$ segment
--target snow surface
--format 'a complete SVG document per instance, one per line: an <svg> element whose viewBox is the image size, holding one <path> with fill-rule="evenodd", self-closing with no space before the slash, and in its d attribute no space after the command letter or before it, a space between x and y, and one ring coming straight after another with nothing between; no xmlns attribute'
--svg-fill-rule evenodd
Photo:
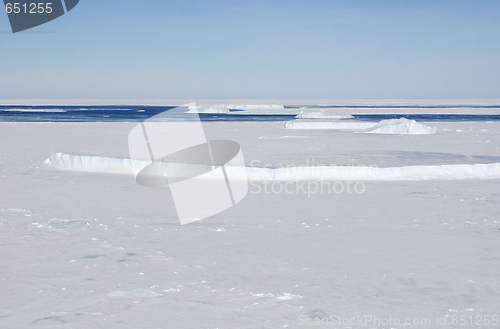
<svg viewBox="0 0 500 329"><path fill-rule="evenodd" d="M387 134L415 135L422 134L436 134L436 128L426 126L416 122L415 120L409 120L405 118L401 118L399 119L383 120L375 126L366 130L366 133Z"/></svg>
<svg viewBox="0 0 500 329"><path fill-rule="evenodd" d="M0 123L0 239L1 243L0 290L0 328L309 328L299 320L361 317L431 319L431 325L396 326L392 328L457 328L451 322L454 317L476 318L497 315L500 292L498 252L500 245L500 232L498 179L420 180L350 180L351 184L364 183L364 193L312 193L307 186L316 180L289 181L292 193L275 193L282 184L279 180L256 179L250 182L250 192L244 200L226 211L197 223L180 226L169 190L136 185L133 175L66 170L44 163L51 151L104 158L126 158L128 154L127 134L137 123ZM474 122L434 123L440 134L406 136L402 135L356 134L334 130L286 130L280 122L204 122L207 138L236 140L241 146L248 167L278 169L282 166L345 165L386 168L392 167L491 164L500 162L500 124L496 122ZM388 328L364 323L352 328Z"/></svg>

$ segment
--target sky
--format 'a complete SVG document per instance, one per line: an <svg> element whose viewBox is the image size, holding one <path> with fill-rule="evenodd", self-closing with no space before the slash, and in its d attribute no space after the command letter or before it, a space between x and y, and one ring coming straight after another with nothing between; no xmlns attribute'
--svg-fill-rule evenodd
<svg viewBox="0 0 500 329"><path fill-rule="evenodd" d="M79 4L71 11L57 19L24 32L12 33L6 13L0 13L0 99L304 99L500 99L500 0L445 1L383 1L359 1L309 0L305 1L251 0L214 1L126 0L80 0Z"/></svg>

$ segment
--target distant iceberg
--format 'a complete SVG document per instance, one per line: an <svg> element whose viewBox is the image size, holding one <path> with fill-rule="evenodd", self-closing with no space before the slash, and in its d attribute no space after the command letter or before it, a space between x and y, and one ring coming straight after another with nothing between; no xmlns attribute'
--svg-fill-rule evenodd
<svg viewBox="0 0 500 329"><path fill-rule="evenodd" d="M353 118L353 116L349 114L345 114L339 113L334 110L322 109L308 109L300 112L300 113L295 117L299 119L318 118L339 119L344 119Z"/></svg>
<svg viewBox="0 0 500 329"><path fill-rule="evenodd" d="M321 121L312 119L301 119L289 121L285 123L285 128L290 129L320 129L343 130L359 130L366 133L389 134L436 134L436 127L429 127L418 123L414 120L409 120L405 118L399 118L401 119L383 120L378 123L347 120L334 120L330 121L326 120Z"/></svg>
<svg viewBox="0 0 500 329"><path fill-rule="evenodd" d="M266 109L283 110L285 106L281 105L272 105L262 104L260 105L227 105L232 109L248 110L253 109Z"/></svg>
<svg viewBox="0 0 500 329"><path fill-rule="evenodd" d="M186 113L225 113L225 114L229 113L229 108L223 105L211 106L199 106L193 105L195 106L189 106L189 111Z"/></svg>
<svg viewBox="0 0 500 329"><path fill-rule="evenodd" d="M405 118L399 118L401 119L383 120L375 126L366 130L366 133L389 134L436 134L436 127L429 127L418 123L414 120L409 120Z"/></svg>
<svg viewBox="0 0 500 329"><path fill-rule="evenodd" d="M356 130L367 129L373 127L377 125L377 123L370 122L342 121L326 121L304 120L293 120L285 123L285 128L290 129L321 129L344 130Z"/></svg>

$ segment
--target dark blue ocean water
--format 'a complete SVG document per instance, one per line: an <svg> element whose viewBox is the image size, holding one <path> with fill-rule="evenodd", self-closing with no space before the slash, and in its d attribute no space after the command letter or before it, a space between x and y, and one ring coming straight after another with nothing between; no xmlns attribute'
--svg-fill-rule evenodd
<svg viewBox="0 0 500 329"><path fill-rule="evenodd" d="M173 108L166 106L0 106L0 122L141 122L153 116ZM468 114L354 114L367 108L378 108L370 106L351 106L353 115L356 120L375 122L387 119L395 119L403 117L421 122L444 121L451 122L474 121L500 121L500 115ZM267 115L243 114L241 110L230 110L230 114L199 114L201 121L230 121L253 122L268 122L273 121L282 122L295 119L295 114L285 115L271 114ZM434 112L439 112L439 109L447 107L428 107ZM500 107L484 107L480 108L498 108L500 114ZM296 107L287 106L291 111Z"/></svg>
<svg viewBox="0 0 500 329"><path fill-rule="evenodd" d="M86 107L78 106L0 106L0 122L141 122L147 119L175 107L159 106L90 106ZM294 119L296 115L249 115L237 114L241 110L231 110L230 114L199 114L201 121L286 121Z"/></svg>

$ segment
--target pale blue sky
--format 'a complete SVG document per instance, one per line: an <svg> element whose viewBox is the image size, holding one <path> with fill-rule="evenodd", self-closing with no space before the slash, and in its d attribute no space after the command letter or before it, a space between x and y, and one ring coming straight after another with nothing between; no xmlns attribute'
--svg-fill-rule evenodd
<svg viewBox="0 0 500 329"><path fill-rule="evenodd" d="M80 0L80 4L67 14L53 21L25 32L11 34L6 13L0 13L0 98L85 98L136 99L270 98L281 99L316 98L320 99L449 98L500 98L500 1L493 0L449 1L326 1L313 0L301 1L242 1L94 0Z"/></svg>

